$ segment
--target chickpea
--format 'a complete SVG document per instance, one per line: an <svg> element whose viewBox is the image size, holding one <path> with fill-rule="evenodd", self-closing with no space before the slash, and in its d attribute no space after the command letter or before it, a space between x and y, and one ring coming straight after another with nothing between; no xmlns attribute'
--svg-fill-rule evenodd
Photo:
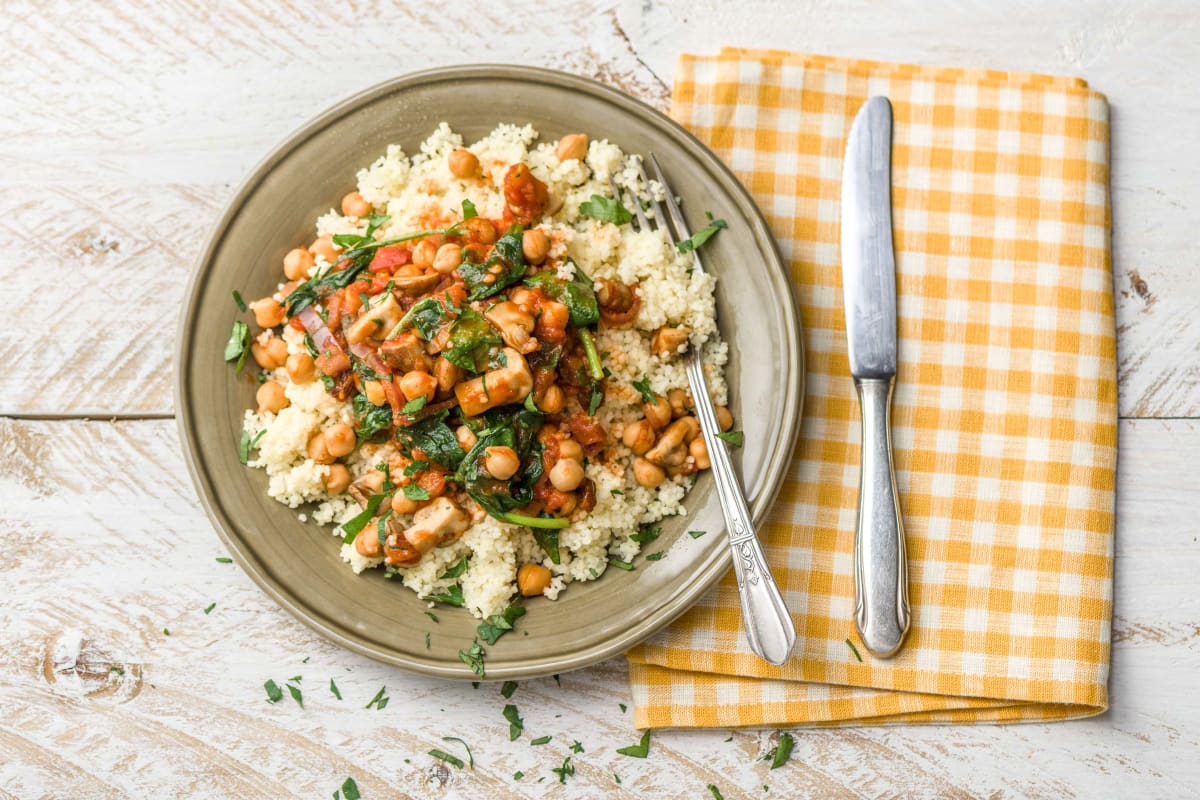
<svg viewBox="0 0 1200 800"><path fill-rule="evenodd" d="M585 476L583 468L579 461L571 458L560 458L554 465L550 471L549 476L550 481L554 488L562 492L572 492L581 484Z"/></svg>
<svg viewBox="0 0 1200 800"><path fill-rule="evenodd" d="M528 597L541 595L549 585L551 580L550 570L540 564L526 563L519 568L517 578L518 587L521 595Z"/></svg>
<svg viewBox="0 0 1200 800"><path fill-rule="evenodd" d="M470 428L465 425L460 425L455 431L455 436L461 449L465 451L469 451L474 447L477 442L477 436Z"/></svg>
<svg viewBox="0 0 1200 800"><path fill-rule="evenodd" d="M328 264L332 265L337 261L340 250L333 242L331 234L326 234L315 240L308 248L311 254L316 258L323 258Z"/></svg>
<svg viewBox="0 0 1200 800"><path fill-rule="evenodd" d="M732 428L734 420L732 415L728 408L724 406L716 406L715 411L717 420L722 431L727 432Z"/></svg>
<svg viewBox="0 0 1200 800"><path fill-rule="evenodd" d="M558 447L558 454L560 459L572 459L582 462L583 456L583 451L581 446L575 441L571 439L567 439L559 442Z"/></svg>
<svg viewBox="0 0 1200 800"><path fill-rule="evenodd" d="M397 491L393 496L391 502L391 507L394 513L404 515L413 514L420 508L422 504L409 498L401 491Z"/></svg>
<svg viewBox="0 0 1200 800"><path fill-rule="evenodd" d="M462 375L462 369L444 357L439 357L434 365L433 373L437 383L437 389L438 393L447 393L451 391L456 383L460 382Z"/></svg>
<svg viewBox="0 0 1200 800"><path fill-rule="evenodd" d="M354 430L348 423L338 423L325 430L324 435L326 448L330 455L337 459L353 451L356 441Z"/></svg>
<svg viewBox="0 0 1200 800"><path fill-rule="evenodd" d="M428 402L433 401L438 386L437 379L428 373L414 370L405 374L399 381L399 388L407 400L412 401L419 397L425 397Z"/></svg>
<svg viewBox="0 0 1200 800"><path fill-rule="evenodd" d="M519 456L511 447L501 446L493 446L485 449L483 466L490 475L498 480L507 480L515 474L520 466Z"/></svg>
<svg viewBox="0 0 1200 800"><path fill-rule="evenodd" d="M372 205L366 201L360 193L356 191L348 194L343 197L341 203L342 215L350 217L364 217L370 214L373 210Z"/></svg>
<svg viewBox="0 0 1200 800"><path fill-rule="evenodd" d="M251 353L258 366L264 369L274 369L285 364L287 357L287 347L283 340L276 337L268 340L265 345L260 345L257 341L251 344Z"/></svg>
<svg viewBox="0 0 1200 800"><path fill-rule="evenodd" d="M331 464L335 459L329 452L324 435L318 432L309 439L306 450L308 458L319 464Z"/></svg>
<svg viewBox="0 0 1200 800"><path fill-rule="evenodd" d="M664 326L656 331L653 337L651 345L652 352L658 355L671 356L677 354L683 346L687 344L691 331L687 326L671 327Z"/></svg>
<svg viewBox="0 0 1200 800"><path fill-rule="evenodd" d="M381 547L376 527L369 525L358 533L354 541L355 550L362 556L368 558L378 558L381 554Z"/></svg>
<svg viewBox="0 0 1200 800"><path fill-rule="evenodd" d="M578 496L574 493L563 493L563 499L556 512L557 516L563 517L567 517L575 510L578 505Z"/></svg>
<svg viewBox="0 0 1200 800"><path fill-rule="evenodd" d="M339 463L329 464L329 470L324 479L325 488L328 494L335 495L345 492L351 481L351 475L349 469L344 465Z"/></svg>
<svg viewBox="0 0 1200 800"><path fill-rule="evenodd" d="M315 376L315 361L308 353L298 353L287 356L285 365L290 379L295 383L301 384L310 382Z"/></svg>
<svg viewBox="0 0 1200 800"><path fill-rule="evenodd" d="M468 231L472 239L481 244L487 245L495 242L497 238L497 231L491 222L482 217L477 216L465 221L464 225Z"/></svg>
<svg viewBox="0 0 1200 800"><path fill-rule="evenodd" d="M689 443L689 453L693 459L696 470L702 470L709 469L711 465L706 444L702 437L696 437Z"/></svg>
<svg viewBox="0 0 1200 800"><path fill-rule="evenodd" d="M256 324L263 329L276 327L284 323L286 316L283 306L272 297L268 296L248 304L254 314Z"/></svg>
<svg viewBox="0 0 1200 800"><path fill-rule="evenodd" d="M636 482L640 485L647 488L655 488L661 485L666 479L666 474L663 469L644 458L638 457L633 464L633 471Z"/></svg>
<svg viewBox="0 0 1200 800"><path fill-rule="evenodd" d="M539 229L531 229L523 232L522 237L522 249L525 260L533 264L541 264L547 256L550 246L550 242L546 233Z"/></svg>
<svg viewBox="0 0 1200 800"><path fill-rule="evenodd" d="M376 380L368 380L363 382L363 387L364 393L369 403L376 406L381 406L385 404L386 400L386 395L382 383Z"/></svg>
<svg viewBox="0 0 1200 800"><path fill-rule="evenodd" d="M452 273L462 262L462 250L459 245L452 243L447 243L438 248L432 265L435 271L444 275Z"/></svg>
<svg viewBox="0 0 1200 800"><path fill-rule="evenodd" d="M587 154L589 141L587 134L581 133L564 135L559 141L556 148L556 155L560 161L585 158Z"/></svg>
<svg viewBox="0 0 1200 800"><path fill-rule="evenodd" d="M295 281L304 279L314 264L314 256L308 249L296 248L287 253L283 260L284 272L288 280Z"/></svg>
<svg viewBox="0 0 1200 800"><path fill-rule="evenodd" d="M647 402L643 403L643 408L646 418L655 429L661 429L666 427L670 423L672 414L671 408L667 399L661 396L656 395L654 402Z"/></svg>
<svg viewBox="0 0 1200 800"><path fill-rule="evenodd" d="M655 439L655 433L653 425L647 419L643 419L626 426L622 433L622 442L637 455L643 455L653 446Z"/></svg>
<svg viewBox="0 0 1200 800"><path fill-rule="evenodd" d="M559 386L552 385L544 391L541 403L537 404L541 411L548 414L552 414L561 412L565 406L565 394Z"/></svg>
<svg viewBox="0 0 1200 800"><path fill-rule="evenodd" d="M287 407L289 402L285 395L283 386L275 381L265 381L258 389L256 393L256 401L258 405L258 413L275 413Z"/></svg>
<svg viewBox="0 0 1200 800"><path fill-rule="evenodd" d="M670 389L667 395L668 401L671 407L673 417L677 418L682 417L689 413L689 410L692 404L690 396L687 390L680 388Z"/></svg>
<svg viewBox="0 0 1200 800"><path fill-rule="evenodd" d="M432 267L439 247L437 242L429 238L424 238L412 249L412 263L422 269Z"/></svg>
<svg viewBox="0 0 1200 800"><path fill-rule="evenodd" d="M458 148L448 155L448 167L454 176L461 179L468 179L476 176L480 165L477 156L465 148Z"/></svg>

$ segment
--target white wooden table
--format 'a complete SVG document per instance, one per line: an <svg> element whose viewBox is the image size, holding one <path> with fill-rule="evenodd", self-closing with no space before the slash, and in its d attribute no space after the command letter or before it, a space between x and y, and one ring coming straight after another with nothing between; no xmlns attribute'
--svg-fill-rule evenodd
<svg viewBox="0 0 1200 800"><path fill-rule="evenodd" d="M1200 113L1193 80L1200 63L1200 14L1186 3L1022 2L777 2L579 0L535 17L530 2L413 3L179 2L32 3L7 0L0 16L0 285L5 293L0 354L0 794L5 798L327 797L350 775L365 797L706 797L710 781L727 797L1186 797L1200 794L1200 619L1197 490L1200 443L1200 286L1195 269ZM235 184L276 141L330 103L377 81L418 68L467 61L529 62L593 76L665 108L676 55L683 50L710 52L725 43L887 59L1082 74L1112 100L1114 240L1121 413L1112 710L1101 718L1049 726L864 728L799 732L792 762L771 773L757 757L771 732L669 732L656 735L647 761L618 756L613 749L633 742L625 664L619 659L554 680L525 682L515 697L531 734L553 735L550 745L509 744L497 687L449 684L408 675L331 646L275 607L224 555L185 474L172 417L170 350L184 281L205 233ZM442 736L461 736L474 747L475 770L445 769L424 753L433 747L462 751ZM264 704L263 681L303 675L304 703ZM550 771L569 754L578 771L563 787ZM391 701L381 712L362 708L384 684ZM345 699L339 703L326 688L332 676Z"/></svg>

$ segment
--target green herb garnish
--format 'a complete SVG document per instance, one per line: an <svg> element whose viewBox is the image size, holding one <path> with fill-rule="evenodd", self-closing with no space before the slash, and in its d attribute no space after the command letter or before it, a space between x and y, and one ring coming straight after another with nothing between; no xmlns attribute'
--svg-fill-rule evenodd
<svg viewBox="0 0 1200 800"><path fill-rule="evenodd" d="M506 699L510 699L518 688L519 684L515 681L509 681L503 682L501 689L501 695Z"/></svg>
<svg viewBox="0 0 1200 800"><path fill-rule="evenodd" d="M250 341L248 325L244 321L238 320L233 323L230 335L223 352L224 360L228 362L236 359L236 374L240 374L244 367L246 359L250 349Z"/></svg>
<svg viewBox="0 0 1200 800"><path fill-rule="evenodd" d="M469 667L476 674L481 678L486 677L485 664L486 651L482 647L476 639L467 651L460 650L458 653L460 660Z"/></svg>
<svg viewBox="0 0 1200 800"><path fill-rule="evenodd" d="M465 572L469 564L471 555L468 553L439 576L439 580L443 580L461 577ZM437 621L436 616L433 620Z"/></svg>
<svg viewBox="0 0 1200 800"><path fill-rule="evenodd" d="M518 708L514 704L509 704L504 706L502 713L504 717L510 724L510 741L514 741L519 738L523 731L523 720L519 714Z"/></svg>
<svg viewBox="0 0 1200 800"><path fill-rule="evenodd" d="M646 561L657 561L661 560L665 557L666 553L662 551L656 551L658 552L651 553L646 556Z"/></svg>
<svg viewBox="0 0 1200 800"><path fill-rule="evenodd" d="M429 610L425 610L423 613L436 623L440 624L440 620L435 613Z"/></svg>
<svg viewBox="0 0 1200 800"><path fill-rule="evenodd" d="M729 227L724 219L713 219L711 212L706 212L706 216L710 222L708 226L698 231L690 237L677 243L676 247L680 253L684 253L695 250L701 246L722 229Z"/></svg>
<svg viewBox="0 0 1200 800"><path fill-rule="evenodd" d="M717 786L711 783L707 783L707 788L711 793L714 799L715 800L724 800L723 796Z"/></svg>
<svg viewBox="0 0 1200 800"><path fill-rule="evenodd" d="M332 694L340 701L343 699L341 694L334 680L331 677L330 681L329 688Z"/></svg>
<svg viewBox="0 0 1200 800"><path fill-rule="evenodd" d="M466 259L458 268L458 272L468 287L468 299L473 301L484 299L517 282L524 276L526 265L524 259L522 246L523 238L521 225L513 225L506 234L497 239L489 256L484 263L476 263ZM498 266L499 272L491 271ZM485 280L490 276L491 282Z"/></svg>
<svg viewBox="0 0 1200 800"><path fill-rule="evenodd" d="M577 753L581 753L585 752L584 748L581 742L575 739L569 748L572 752Z"/></svg>
<svg viewBox="0 0 1200 800"><path fill-rule="evenodd" d="M687 532L691 538L696 539L706 535L706 531L700 530L691 530Z"/></svg>
<svg viewBox="0 0 1200 800"><path fill-rule="evenodd" d="M288 683L286 686L293 700L303 709L303 698L302 693L299 687L292 684L293 683Z"/></svg>
<svg viewBox="0 0 1200 800"><path fill-rule="evenodd" d="M383 686L369 702L364 707L364 709L370 709L373 707L377 710L381 710L387 706L390 698L386 694L386 686Z"/></svg>
<svg viewBox="0 0 1200 800"><path fill-rule="evenodd" d="M494 645L503 634L513 629L515 621L526 613L526 609L522 606L510 605L500 614L492 615L476 628L480 638L490 645Z"/></svg>
<svg viewBox="0 0 1200 800"><path fill-rule="evenodd" d="M434 748L428 751L428 754L436 758L452 765L460 769L464 767L464 762L457 757L439 749Z"/></svg>
<svg viewBox="0 0 1200 800"><path fill-rule="evenodd" d="M457 607L462 607L464 603L462 588L459 584L454 584L447 589L445 593L425 596L422 599Z"/></svg>
<svg viewBox="0 0 1200 800"><path fill-rule="evenodd" d="M258 432L252 439L247 431L243 431L241 437L238 450L240 463L244 465L248 463L250 452L257 444L262 437L266 432L266 428Z"/></svg>
<svg viewBox="0 0 1200 800"><path fill-rule="evenodd" d="M721 439L733 447L738 448L742 447L744 443L744 433L741 431L729 431L716 434L717 438Z"/></svg>
<svg viewBox="0 0 1200 800"><path fill-rule="evenodd" d="M430 297L422 300L415 304L404 316L393 333L415 327L425 341L433 340L447 319L444 305L438 299Z"/></svg>
<svg viewBox="0 0 1200 800"><path fill-rule="evenodd" d="M524 776L524 772L517 770L519 771L514 772L513 777L514 780L521 780Z"/></svg>
<svg viewBox="0 0 1200 800"><path fill-rule="evenodd" d="M770 769L774 770L782 766L789 760L794 744L794 739L791 734L782 731L779 735L777 744L771 751L767 753L764 759L771 761Z"/></svg>
<svg viewBox="0 0 1200 800"><path fill-rule="evenodd" d="M476 217L478 214L476 207L470 199L464 198L462 201L462 205L463 219L466 220Z"/></svg>
<svg viewBox="0 0 1200 800"><path fill-rule="evenodd" d="M589 200L582 203L579 208L581 215L620 225L629 223L632 219L632 213L623 206L619 200L614 198L607 198L594 193Z"/></svg>
<svg viewBox="0 0 1200 800"><path fill-rule="evenodd" d="M548 743L552 740L552 736L546 735L534 739L530 741L530 746L539 746L544 745Z"/></svg>
<svg viewBox="0 0 1200 800"><path fill-rule="evenodd" d="M204 610L204 614L208 615L214 610L216 606L215 601L208 606Z"/></svg>
<svg viewBox="0 0 1200 800"><path fill-rule="evenodd" d="M661 533L661 528L645 528L636 533L631 535L629 540L644 544L651 542L657 539Z"/></svg>
<svg viewBox="0 0 1200 800"><path fill-rule="evenodd" d="M575 769L571 762L571 757L567 756L564 760L562 766L557 768L552 768L551 771L558 775L560 783L565 784L566 778L575 774Z"/></svg>
<svg viewBox="0 0 1200 800"><path fill-rule="evenodd" d="M364 509L357 515L342 525L343 535L343 543L351 544L357 535L374 517L380 505L384 499L384 495L377 494L370 497Z"/></svg>
<svg viewBox="0 0 1200 800"><path fill-rule="evenodd" d="M267 702L273 704L279 701L282 697L282 691L273 679L269 679L263 684L267 695Z"/></svg>
<svg viewBox="0 0 1200 800"><path fill-rule="evenodd" d="M443 737L443 741L454 742L460 743L463 746L467 753L468 759L468 766L473 769L474 765L473 756L469 747L463 739L456 737Z"/></svg>
<svg viewBox="0 0 1200 800"><path fill-rule="evenodd" d="M645 402L652 403L656 402L657 396L650 387L648 376L644 376L641 380L632 383L633 388L638 391Z"/></svg>
<svg viewBox="0 0 1200 800"><path fill-rule="evenodd" d="M859 652L853 642L848 638L845 641L845 642L851 650L858 661L862 664L863 660Z"/></svg>
<svg viewBox="0 0 1200 800"><path fill-rule="evenodd" d="M417 501L425 501L430 499L430 495L429 491L419 485L410 483L404 486L402 490L405 497L410 500Z"/></svg>
<svg viewBox="0 0 1200 800"><path fill-rule="evenodd" d="M216 557L215 560L218 563L227 564L232 563L232 559L228 557Z"/></svg>
<svg viewBox="0 0 1200 800"><path fill-rule="evenodd" d="M642 736L638 744L617 749L616 753L638 758L645 758L648 756L651 733L650 730L646 730Z"/></svg>
<svg viewBox="0 0 1200 800"><path fill-rule="evenodd" d="M424 395L421 395L407 402L402 409L402 413L411 415L416 413L423 409L428 404L428 397Z"/></svg>
<svg viewBox="0 0 1200 800"><path fill-rule="evenodd" d="M614 556L610 556L608 562L609 565L613 566L626 571L632 571L636 568L633 564L619 559Z"/></svg>
<svg viewBox="0 0 1200 800"><path fill-rule="evenodd" d="M233 299L240 312L246 312L249 308L236 288L232 293Z"/></svg>
<svg viewBox="0 0 1200 800"><path fill-rule="evenodd" d="M343 800L360 800L361 796L356 783L353 778L347 776L341 787L341 792ZM335 800L337 793L335 791Z"/></svg>

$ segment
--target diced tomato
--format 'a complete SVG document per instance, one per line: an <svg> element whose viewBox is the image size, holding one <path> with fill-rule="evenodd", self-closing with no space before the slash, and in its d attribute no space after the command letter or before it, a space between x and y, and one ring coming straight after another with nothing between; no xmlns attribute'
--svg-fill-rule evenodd
<svg viewBox="0 0 1200 800"><path fill-rule="evenodd" d="M506 206L503 218L505 225L515 222L526 225L541 217L548 200L548 190L545 184L535 177L527 166L521 163L513 164L506 174L503 183Z"/></svg>
<svg viewBox="0 0 1200 800"><path fill-rule="evenodd" d="M289 321L289 325L293 328L299 331L303 332L306 330L301 320L297 317L292 317Z"/></svg>
<svg viewBox="0 0 1200 800"><path fill-rule="evenodd" d="M388 283L392 280L391 274L387 272L376 272L367 294L374 295L382 293L386 288Z"/></svg>
<svg viewBox="0 0 1200 800"><path fill-rule="evenodd" d="M398 267L411 263L411 251L406 247L394 245L378 248L367 269L372 273L387 272L394 272Z"/></svg>
<svg viewBox="0 0 1200 800"><path fill-rule="evenodd" d="M446 487L445 477L441 471L430 469L420 474L417 479L417 484L428 492L431 498L438 497L445 493Z"/></svg>

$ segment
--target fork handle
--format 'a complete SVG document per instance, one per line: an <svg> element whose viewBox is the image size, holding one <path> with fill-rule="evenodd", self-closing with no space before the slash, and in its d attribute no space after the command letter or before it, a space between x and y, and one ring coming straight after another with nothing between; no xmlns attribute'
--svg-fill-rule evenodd
<svg viewBox="0 0 1200 800"><path fill-rule="evenodd" d="M720 429L695 347L689 349L687 367L695 409L707 449L722 511L725 519L729 545L732 550L740 604L749 646L755 654L774 665L784 664L794 647L796 633L793 622L768 566L764 551L757 537L751 514L725 442L715 436Z"/></svg>
<svg viewBox="0 0 1200 800"><path fill-rule="evenodd" d="M908 576L904 531L898 500L893 462L891 428L891 402L894 378L879 379L854 379L862 414L861 472L858 517L855 546L856 625L863 643L872 654L881 658L889 657L899 650L909 629L910 615L907 586Z"/></svg>

